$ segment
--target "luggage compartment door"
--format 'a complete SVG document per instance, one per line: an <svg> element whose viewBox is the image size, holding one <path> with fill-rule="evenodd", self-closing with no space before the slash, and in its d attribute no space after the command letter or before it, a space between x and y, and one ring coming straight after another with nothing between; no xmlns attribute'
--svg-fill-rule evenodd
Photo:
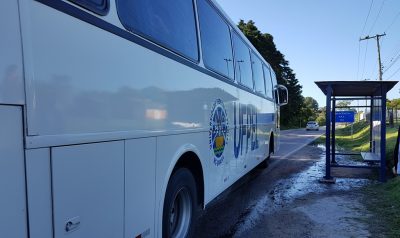
<svg viewBox="0 0 400 238"><path fill-rule="evenodd" d="M25 177L24 151L23 144L23 132L22 111L22 107L16 106L8 106L0 105L0 237L4 237L27 238L27 223Z"/></svg>
<svg viewBox="0 0 400 238"><path fill-rule="evenodd" d="M63 237L72 238L123 238L124 198L124 141L117 141L115 142L108 142L69 146L51 148L52 173L53 185L54 238L59 238Z"/></svg>

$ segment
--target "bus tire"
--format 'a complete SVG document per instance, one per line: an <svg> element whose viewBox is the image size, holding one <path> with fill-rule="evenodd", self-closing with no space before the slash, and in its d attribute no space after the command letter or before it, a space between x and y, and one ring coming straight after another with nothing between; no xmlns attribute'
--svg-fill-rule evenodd
<svg viewBox="0 0 400 238"><path fill-rule="evenodd" d="M165 197L163 211L162 232L164 238L178 238L191 237L194 229L193 225L197 215L197 192L195 179L190 171L185 168L180 168L174 172L168 183Z"/></svg>
<svg viewBox="0 0 400 238"><path fill-rule="evenodd" d="M268 167L269 163L270 155L262 161L259 165L259 168L264 169L266 169Z"/></svg>
<svg viewBox="0 0 400 238"><path fill-rule="evenodd" d="M273 138L274 137L270 138L269 149L269 153L267 158L266 158L258 165L260 169L261 168L264 169L268 167L269 165L269 161L271 157L271 154L273 154L273 146L272 144Z"/></svg>

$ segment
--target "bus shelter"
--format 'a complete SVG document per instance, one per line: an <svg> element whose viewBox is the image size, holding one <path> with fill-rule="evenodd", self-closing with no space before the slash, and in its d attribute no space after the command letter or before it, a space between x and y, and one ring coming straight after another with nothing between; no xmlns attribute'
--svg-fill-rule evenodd
<svg viewBox="0 0 400 238"><path fill-rule="evenodd" d="M386 97L387 93L396 85L398 81L315 81L317 85L326 96L326 168L325 175L322 181L334 183L335 179L331 175L331 167L363 168L374 169L379 169L379 181L386 182ZM368 119L369 123L369 150L358 153L363 159L365 163L353 165L336 163L336 155L356 155L356 153L344 153L336 152L335 139L337 112L341 107L337 106L337 102L342 100L351 101L360 101L366 104L361 106L349 106L353 108L361 107L369 109Z"/></svg>

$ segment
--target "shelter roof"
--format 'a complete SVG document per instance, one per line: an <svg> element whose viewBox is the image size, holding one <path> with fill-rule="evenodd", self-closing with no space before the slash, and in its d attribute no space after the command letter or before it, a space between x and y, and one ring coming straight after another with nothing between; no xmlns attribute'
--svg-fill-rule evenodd
<svg viewBox="0 0 400 238"><path fill-rule="evenodd" d="M326 96L328 86L331 85L332 89L332 96L350 96L348 97L355 96L381 96L381 85L387 90L383 93L386 93L392 89L399 81L316 81L317 86L318 86Z"/></svg>

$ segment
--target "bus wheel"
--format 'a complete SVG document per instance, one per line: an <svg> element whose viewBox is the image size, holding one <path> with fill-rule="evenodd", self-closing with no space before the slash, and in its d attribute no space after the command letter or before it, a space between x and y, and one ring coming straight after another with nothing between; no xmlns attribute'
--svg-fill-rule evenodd
<svg viewBox="0 0 400 238"><path fill-rule="evenodd" d="M268 167L269 163L270 155L259 164L259 168L260 168L264 169Z"/></svg>
<svg viewBox="0 0 400 238"><path fill-rule="evenodd" d="M197 193L195 180L191 172L185 168L179 168L172 176L168 184L164 201L163 218L163 238L176 238L191 237L193 230L194 219L196 218L197 210Z"/></svg>
<svg viewBox="0 0 400 238"><path fill-rule="evenodd" d="M259 169L260 168L264 169L268 167L270 158L271 158L271 154L273 154L273 149L272 142L273 138L270 139L269 147L270 145L268 157L263 160L259 165Z"/></svg>

